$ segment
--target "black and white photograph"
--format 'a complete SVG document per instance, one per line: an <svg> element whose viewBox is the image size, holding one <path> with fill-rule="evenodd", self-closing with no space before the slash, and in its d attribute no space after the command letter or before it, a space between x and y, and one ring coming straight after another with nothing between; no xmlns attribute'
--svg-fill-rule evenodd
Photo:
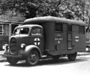
<svg viewBox="0 0 90 75"><path fill-rule="evenodd" d="M90 0L0 0L0 75L90 75Z"/></svg>

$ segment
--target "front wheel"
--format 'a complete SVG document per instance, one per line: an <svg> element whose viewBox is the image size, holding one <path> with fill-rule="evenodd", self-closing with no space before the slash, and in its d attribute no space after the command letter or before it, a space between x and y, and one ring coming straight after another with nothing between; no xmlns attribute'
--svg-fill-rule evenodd
<svg viewBox="0 0 90 75"><path fill-rule="evenodd" d="M68 54L68 58L70 61L74 61L76 59L77 53L78 52L74 52L76 53Z"/></svg>
<svg viewBox="0 0 90 75"><path fill-rule="evenodd" d="M28 65L33 66L37 64L39 60L39 54L36 50L32 50L26 60L26 61Z"/></svg>
<svg viewBox="0 0 90 75"><path fill-rule="evenodd" d="M18 61L16 58L8 57L7 56L7 61L12 65L16 65Z"/></svg>

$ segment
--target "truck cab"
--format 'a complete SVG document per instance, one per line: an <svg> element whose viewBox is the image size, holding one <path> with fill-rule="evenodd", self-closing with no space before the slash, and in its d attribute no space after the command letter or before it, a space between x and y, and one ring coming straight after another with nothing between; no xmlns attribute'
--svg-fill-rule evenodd
<svg viewBox="0 0 90 75"><path fill-rule="evenodd" d="M27 65L36 65L38 63L39 59L41 59L45 57L47 58L50 57L54 59L52 60L57 60L62 56L67 56L70 61L74 61L76 59L77 53L77 52L84 51L85 51L86 44L84 43L86 42L85 35L85 26L86 24L84 22L80 21L73 20L61 18L49 16L44 16L46 17L37 17L25 20L22 25L18 26L14 29L13 34L10 38L9 43L10 44L5 47L6 50L3 56L7 57L8 62L13 65L17 63L20 60L27 60L25 61L29 64Z"/></svg>
<svg viewBox="0 0 90 75"><path fill-rule="evenodd" d="M22 26L19 26L15 28L14 32L11 38L10 38L10 48L12 48L12 49L10 49L10 50L12 54L15 54L16 50L20 50L21 48L23 48L23 45L28 46L28 45L34 45L37 46L40 50L43 50L43 42L45 41L43 40L43 27L39 25L36 25L34 24L34 25L22 25ZM16 47L15 46L12 46L14 43L13 43L13 40L16 39ZM14 50L13 47L15 48ZM43 51L41 51L43 53ZM16 48L18 48L16 49ZM13 43L13 44L12 43ZM18 47L17 46L18 46Z"/></svg>
<svg viewBox="0 0 90 75"><path fill-rule="evenodd" d="M27 58L29 54L32 49L35 49L36 53L38 52L40 57L42 53L43 55L44 50L43 43L44 45L43 31L43 27L39 25L33 24L29 25L22 25L18 26L14 29L13 34L10 39L9 42L10 40L8 50L5 50L7 51L3 54L7 55L8 59L7 57L8 61L12 64L15 64L19 59L20 58L25 59ZM12 56L15 57L19 58L17 59L18 60L13 59L12 61ZM35 56L35 54L32 54L32 58L36 57Z"/></svg>

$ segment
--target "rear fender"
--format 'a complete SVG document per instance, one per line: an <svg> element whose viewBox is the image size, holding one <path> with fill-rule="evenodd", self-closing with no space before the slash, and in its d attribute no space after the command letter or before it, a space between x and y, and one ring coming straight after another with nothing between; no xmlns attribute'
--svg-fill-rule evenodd
<svg viewBox="0 0 90 75"><path fill-rule="evenodd" d="M25 50L25 54L23 54L27 57L29 55L30 51L34 49L38 51L41 57L42 55L42 54L40 50L37 46L33 45L29 45L27 46L26 46Z"/></svg>

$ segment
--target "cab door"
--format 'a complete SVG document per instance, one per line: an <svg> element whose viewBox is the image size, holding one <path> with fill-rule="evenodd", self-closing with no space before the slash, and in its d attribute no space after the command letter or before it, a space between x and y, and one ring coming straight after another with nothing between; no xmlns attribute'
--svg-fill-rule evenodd
<svg viewBox="0 0 90 75"><path fill-rule="evenodd" d="M43 51L44 53L44 42L43 29L42 27L34 26L36 27L32 27L31 31L31 35L33 44L39 47L42 53Z"/></svg>

